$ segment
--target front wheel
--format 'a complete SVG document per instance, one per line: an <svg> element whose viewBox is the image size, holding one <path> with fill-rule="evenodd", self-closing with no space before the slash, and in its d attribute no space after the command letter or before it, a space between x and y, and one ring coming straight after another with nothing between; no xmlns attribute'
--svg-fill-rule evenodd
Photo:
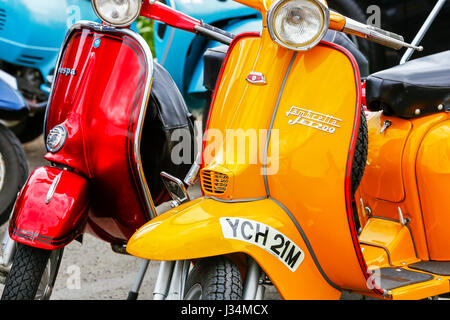
<svg viewBox="0 0 450 320"><path fill-rule="evenodd" d="M236 265L231 261L221 255L220 257L207 258L198 261L190 273L186 282L184 297L185 300L241 300L243 287L242 284L240 272Z"/></svg>
<svg viewBox="0 0 450 320"><path fill-rule="evenodd" d="M36 248L21 244L18 244L11 269L7 278L2 296L2 300L49 300L54 285L63 253L63 249L53 250L53 251Z"/></svg>
<svg viewBox="0 0 450 320"><path fill-rule="evenodd" d="M28 166L25 153L20 142L14 134L6 127L0 123L0 224L4 223L8 220L16 199L18 193L28 177Z"/></svg>

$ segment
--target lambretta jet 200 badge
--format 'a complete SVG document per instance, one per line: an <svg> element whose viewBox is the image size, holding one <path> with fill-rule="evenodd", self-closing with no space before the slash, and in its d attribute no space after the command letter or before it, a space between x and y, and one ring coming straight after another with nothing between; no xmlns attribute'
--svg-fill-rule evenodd
<svg viewBox="0 0 450 320"><path fill-rule="evenodd" d="M342 120L338 118L332 116L293 106L292 106L286 114L287 117L294 116L296 119L291 119L287 122L291 125L298 124L314 128L318 130L332 134L334 134L342 122Z"/></svg>
<svg viewBox="0 0 450 320"><path fill-rule="evenodd" d="M257 246L265 250L274 256L293 272L296 271L302 262L305 256L304 252L290 239L279 231L263 223L247 219L234 217L223 217L219 219L224 238L243 241Z"/></svg>
<svg viewBox="0 0 450 320"><path fill-rule="evenodd" d="M265 76L261 73L252 71L247 77L246 80L251 83L253 84L257 84L262 85L266 84Z"/></svg>

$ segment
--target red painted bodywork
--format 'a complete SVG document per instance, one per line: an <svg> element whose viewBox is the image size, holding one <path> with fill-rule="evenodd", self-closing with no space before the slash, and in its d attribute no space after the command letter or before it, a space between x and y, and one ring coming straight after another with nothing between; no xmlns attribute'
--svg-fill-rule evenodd
<svg viewBox="0 0 450 320"><path fill-rule="evenodd" d="M85 225L88 212L89 196L89 189L87 180L76 174L54 167L39 167L31 174L16 203L14 213L9 225L9 231L12 239L28 245L45 249L56 249L64 246L82 233ZM46 203L47 194L53 182L61 173L58 184L53 195L48 203Z"/></svg>
<svg viewBox="0 0 450 320"><path fill-rule="evenodd" d="M163 22L166 24L176 28L195 33L196 31L194 26L199 25L202 23L200 21L175 10L168 6L159 2L155 2L151 4L149 1L144 1L142 4L140 15L145 16L145 17Z"/></svg>
<svg viewBox="0 0 450 320"><path fill-rule="evenodd" d="M63 47L59 68L75 69L75 76L55 72L55 82L46 116L45 137L55 125L64 124L68 132L67 142L58 153L46 153L45 158L51 162L72 168L73 173L64 172L57 188L59 200L46 205L45 198L54 175L61 169L41 168L34 172L18 199L11 230L20 229L22 233L12 233L16 241L48 249L53 249L68 243L76 233L87 231L111 243L126 243L133 233L151 218L145 198L145 190L140 181L138 160L134 150L136 136L140 137L139 116L147 102L146 87L152 74L152 61L140 43L130 33L101 29L96 27L84 25L74 29ZM73 222L78 219L85 220L84 230L79 230L80 225ZM58 244L49 244L45 239L59 239ZM89 184L89 205L85 208L88 196L85 184ZM100 46L94 46L95 39L100 39ZM59 205L65 194L67 203ZM84 181L83 187L74 181Z"/></svg>

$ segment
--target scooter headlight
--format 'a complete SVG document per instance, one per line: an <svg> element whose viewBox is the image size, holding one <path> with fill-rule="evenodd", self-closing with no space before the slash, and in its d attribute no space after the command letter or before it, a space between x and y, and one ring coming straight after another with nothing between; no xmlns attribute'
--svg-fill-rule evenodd
<svg viewBox="0 0 450 320"><path fill-rule="evenodd" d="M122 27L127 26L134 22L139 15L142 2L142 0L92 0L92 4L95 12L100 19L106 23L113 26L118 27Z"/></svg>
<svg viewBox="0 0 450 320"><path fill-rule="evenodd" d="M318 0L279 0L273 4L268 13L268 29L271 36L274 41L287 48L298 51L310 49L320 42L325 35L329 26L330 14L328 8Z"/></svg>

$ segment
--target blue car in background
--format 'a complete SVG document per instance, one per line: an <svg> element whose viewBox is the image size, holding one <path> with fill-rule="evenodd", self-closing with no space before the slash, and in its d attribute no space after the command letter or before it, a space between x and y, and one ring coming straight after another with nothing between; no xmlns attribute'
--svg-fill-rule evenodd
<svg viewBox="0 0 450 320"><path fill-rule="evenodd" d="M32 140L41 134L44 112L46 107L55 65L61 44L69 27L78 20L98 20L92 8L90 0L1 0L0 5L0 68L4 77L0 74L0 78L5 79L4 72L13 77L13 89L18 90L25 100L26 104L7 107L0 105L0 119L6 121L6 125L15 133L22 142L26 142Z"/></svg>
<svg viewBox="0 0 450 320"><path fill-rule="evenodd" d="M204 37L173 28L162 23L155 21L154 28L154 38L155 54L158 62L168 70L181 92L191 112L202 113L206 104L209 106L209 98L210 94L203 84L203 74L204 70L203 57L206 49L222 45L222 44L209 40ZM240 4L231 0L161 0L167 5L191 16L236 35L243 32L255 31L259 32L262 28L262 22L261 15L258 11Z"/></svg>
<svg viewBox="0 0 450 320"><path fill-rule="evenodd" d="M18 192L28 177L28 165L21 143L30 141L41 135L43 130L43 122L55 66L61 44L69 27L78 20L98 20L92 8L90 0L0 0L0 225L8 220Z"/></svg>

